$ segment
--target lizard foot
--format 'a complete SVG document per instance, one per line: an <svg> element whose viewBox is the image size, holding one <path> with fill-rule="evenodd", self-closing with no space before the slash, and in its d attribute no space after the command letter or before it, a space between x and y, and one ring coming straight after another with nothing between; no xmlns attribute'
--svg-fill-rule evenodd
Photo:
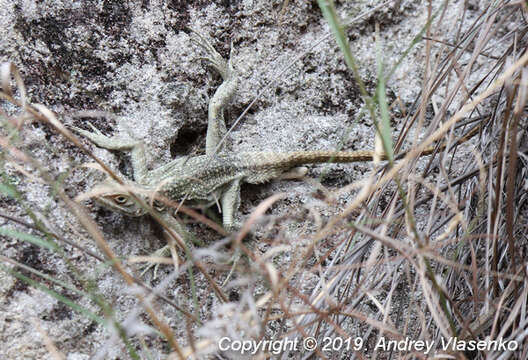
<svg viewBox="0 0 528 360"><path fill-rule="evenodd" d="M82 136L88 139L96 145L102 148L110 150L125 150L132 149L140 143L137 140L125 139L114 136L110 137L105 135L99 130L95 127L88 121L88 125L91 127L92 131L85 130L77 127L72 127L73 130Z"/></svg>
<svg viewBox="0 0 528 360"><path fill-rule="evenodd" d="M164 263L166 262L148 262L140 267L141 272L140 276L143 277L145 273L146 273L151 269L153 268L153 279L157 279L157 273L160 264ZM169 259L171 255L169 244L152 253L149 257L156 258L158 258Z"/></svg>
<svg viewBox="0 0 528 360"><path fill-rule="evenodd" d="M233 76L233 68L231 63L231 59L232 47L231 49L230 58L227 62L215 49L210 42L201 35L197 31L191 30L194 36L191 37L191 41L200 47L205 50L208 56L201 58L206 61L221 74L222 78L225 80Z"/></svg>

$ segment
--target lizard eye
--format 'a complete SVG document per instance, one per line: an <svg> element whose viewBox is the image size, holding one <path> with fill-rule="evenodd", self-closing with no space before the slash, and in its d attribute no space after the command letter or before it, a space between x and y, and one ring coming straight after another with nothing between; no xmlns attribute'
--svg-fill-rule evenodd
<svg viewBox="0 0 528 360"><path fill-rule="evenodd" d="M128 199L126 196L122 195L117 195L113 197L113 199L117 204L122 205L126 203Z"/></svg>

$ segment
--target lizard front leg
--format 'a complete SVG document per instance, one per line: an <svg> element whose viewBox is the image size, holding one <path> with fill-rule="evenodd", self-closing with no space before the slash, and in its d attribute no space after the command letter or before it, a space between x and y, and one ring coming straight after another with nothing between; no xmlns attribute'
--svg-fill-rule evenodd
<svg viewBox="0 0 528 360"><path fill-rule="evenodd" d="M203 245L197 240L193 234L189 232L187 228L176 219L171 209L165 209L160 215L170 229L178 234L185 243L186 249L182 249L187 256L189 253L190 247L194 244L201 246ZM165 258L171 256L171 245L168 244L154 252L149 256L156 258ZM157 273L160 263L151 263L153 262L143 265L141 274L142 276L153 267L154 270L154 280L157 276ZM172 241L168 237L172 236L165 232L165 236L168 241Z"/></svg>
<svg viewBox="0 0 528 360"><path fill-rule="evenodd" d="M96 128L90 123L88 123L93 131L89 131L74 127L73 128L76 132L85 137L98 146L105 149L130 152L131 156L131 162L133 170L133 176L135 181L141 184L142 180L146 178L148 170L146 165L145 148L144 143L141 141L130 139L124 139L117 136L108 137Z"/></svg>
<svg viewBox="0 0 528 360"><path fill-rule="evenodd" d="M193 42L204 49L209 55L203 59L208 61L212 67L218 71L224 80L215 93L209 103L208 112L208 125L206 139L206 154L211 155L213 154L221 140L227 132L224 118L223 109L236 91L238 84L238 80L231 61L231 55L227 62L222 57L207 40L198 33L193 31L195 38L190 38Z"/></svg>

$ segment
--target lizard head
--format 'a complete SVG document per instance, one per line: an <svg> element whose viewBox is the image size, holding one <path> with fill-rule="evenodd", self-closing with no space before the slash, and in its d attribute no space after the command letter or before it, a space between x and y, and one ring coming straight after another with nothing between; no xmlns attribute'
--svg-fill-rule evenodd
<svg viewBox="0 0 528 360"><path fill-rule="evenodd" d="M110 178L108 178L97 185L92 189L91 194L95 201L107 208L111 210L116 211L129 216L136 217L143 216L148 212L146 208L140 204L138 202L132 195L132 194L147 204L151 203L151 197L147 195L147 190L136 184L130 185L126 184L122 185ZM152 206L155 211L163 211L165 208L164 204L155 199L152 204Z"/></svg>

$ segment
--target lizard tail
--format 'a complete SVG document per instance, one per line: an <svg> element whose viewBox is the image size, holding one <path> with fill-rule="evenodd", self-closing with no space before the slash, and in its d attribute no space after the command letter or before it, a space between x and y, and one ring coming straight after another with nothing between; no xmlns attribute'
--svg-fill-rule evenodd
<svg viewBox="0 0 528 360"><path fill-rule="evenodd" d="M252 154L254 159L249 167L253 167L253 164L258 164L258 168L264 169L269 173L270 179L278 175L273 171L281 171L306 164L329 163L342 163L363 162L372 161L374 158L374 151L343 151L321 150L315 150L313 151L298 151L282 153L267 153L265 152ZM433 152L434 148L427 148L420 156L430 155ZM379 160L387 160L386 154L380 154ZM404 157L407 153L402 153L395 157L398 159Z"/></svg>
<svg viewBox="0 0 528 360"><path fill-rule="evenodd" d="M317 151L297 151L284 154L284 164L288 166L294 166L312 163L342 163L359 162L372 161L374 157L374 151L329 151L323 150ZM383 154L380 159L385 160L388 158Z"/></svg>
<svg viewBox="0 0 528 360"><path fill-rule="evenodd" d="M243 157L245 164L241 165L248 171L244 178L246 182L255 184L265 182L277 177L289 169L306 164L323 163L346 163L372 161L375 155L375 151L338 151L317 150L313 151L298 151L283 153L268 153L264 152L254 153L248 153ZM436 146L432 146L425 149L420 153L419 157L430 155L436 152L440 152L445 150L447 146L445 142L435 147ZM477 125L469 132L453 144L460 144L466 141L478 133L479 127ZM408 150L395 155L394 159L398 160L403 158L408 154ZM387 160L387 154L380 154L380 160Z"/></svg>
<svg viewBox="0 0 528 360"><path fill-rule="evenodd" d="M294 166L311 163L342 163L359 162L372 161L375 155L374 151L326 151L302 151L292 152L285 154L284 163L290 166ZM420 157L430 155L436 152L441 152L445 150L447 146L446 141L437 146L431 146L425 149L420 153ZM478 133L480 128L479 126L475 126L470 131L457 141L455 143L460 144L467 141ZM393 159L398 160L403 158L408 154L407 150L396 155ZM379 160L388 160L387 154L379 154Z"/></svg>

